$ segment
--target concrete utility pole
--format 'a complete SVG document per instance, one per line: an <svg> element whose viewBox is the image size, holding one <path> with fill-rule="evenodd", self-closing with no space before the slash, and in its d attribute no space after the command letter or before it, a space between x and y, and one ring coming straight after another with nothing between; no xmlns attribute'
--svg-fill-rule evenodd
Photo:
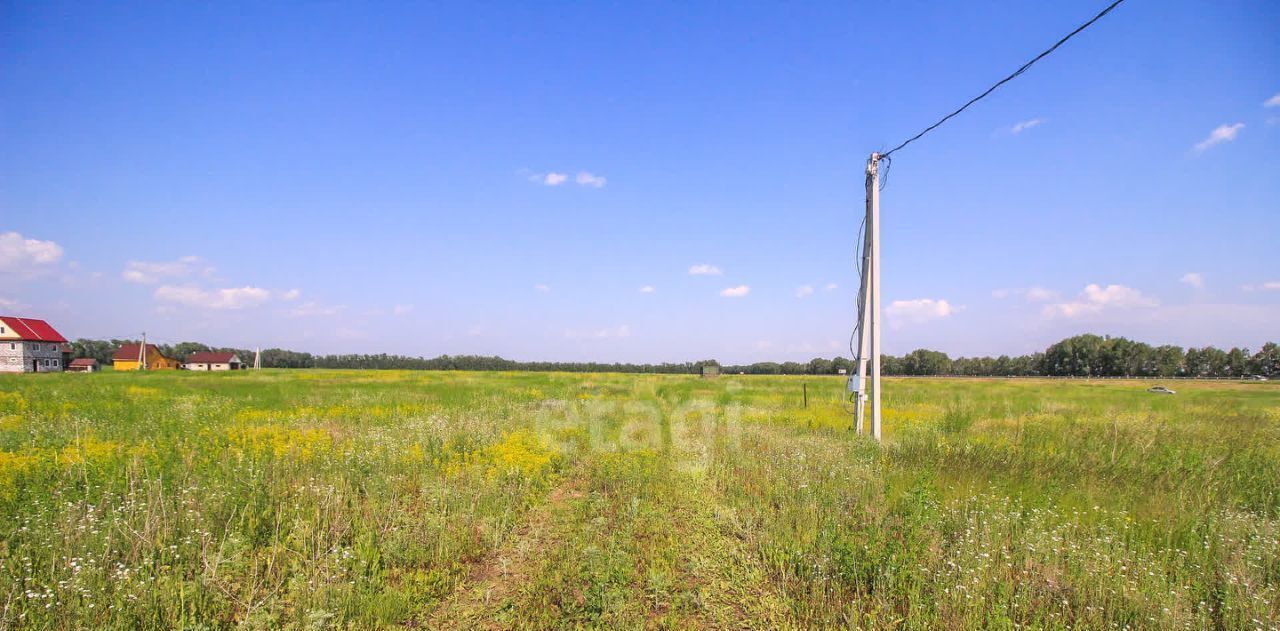
<svg viewBox="0 0 1280 631"><path fill-rule="evenodd" d="M866 233L863 245L862 272L859 303L859 333L858 370L856 381L850 384L850 389L855 392L855 428L860 435L863 430L867 397L866 378L870 372L871 434L878 441L882 440L881 423L881 387L880 378L881 336L879 225L879 178L878 167L881 157L879 153L872 153L866 167Z"/></svg>
<svg viewBox="0 0 1280 631"><path fill-rule="evenodd" d="M147 354L146 350L147 346L146 337L146 333L143 331L139 354L139 362L142 370L144 371L148 369L147 360Z"/></svg>
<svg viewBox="0 0 1280 631"><path fill-rule="evenodd" d="M261 370L261 365L260 361L261 355L260 347L255 349L254 367L253 365L254 370Z"/></svg>

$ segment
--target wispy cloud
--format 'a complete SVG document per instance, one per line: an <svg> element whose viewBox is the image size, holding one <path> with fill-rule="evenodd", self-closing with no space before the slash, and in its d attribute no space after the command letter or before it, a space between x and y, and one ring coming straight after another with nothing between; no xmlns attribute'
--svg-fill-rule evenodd
<svg viewBox="0 0 1280 631"><path fill-rule="evenodd" d="M839 286L837 283L833 282L826 284L824 288L827 291L832 291L838 288Z"/></svg>
<svg viewBox="0 0 1280 631"><path fill-rule="evenodd" d="M1220 143L1233 141L1237 138L1239 131L1245 127L1244 123L1237 123L1233 124L1224 124L1219 126L1212 131L1206 139L1196 144L1193 149L1197 152L1202 152L1211 147Z"/></svg>
<svg viewBox="0 0 1280 631"><path fill-rule="evenodd" d="M1178 281L1197 289L1202 289L1204 286L1204 278L1203 274L1196 272L1190 272L1183 275Z"/></svg>
<svg viewBox="0 0 1280 631"><path fill-rule="evenodd" d="M334 305L324 304L312 301L307 301L290 310L289 315L296 318L307 317L329 317L337 315L346 310L346 305Z"/></svg>
<svg viewBox="0 0 1280 631"><path fill-rule="evenodd" d="M996 299L1002 300L1014 296L1021 296L1030 302L1046 302L1060 299L1060 293L1056 291L1036 286L1026 288L1000 288L991 291L991 296Z"/></svg>
<svg viewBox="0 0 1280 631"><path fill-rule="evenodd" d="M886 311L889 317L899 323L903 322L918 323L948 318L959 310L944 299L921 298L910 300L899 300L891 302Z"/></svg>
<svg viewBox="0 0 1280 631"><path fill-rule="evenodd" d="M1276 281L1268 281L1256 284L1249 284L1242 286L1243 290L1251 292L1258 291L1280 291L1280 280Z"/></svg>
<svg viewBox="0 0 1280 631"><path fill-rule="evenodd" d="M1035 127L1043 123L1043 119L1037 118L1021 121L1015 124L1010 129L1011 134L1018 134Z"/></svg>
<svg viewBox="0 0 1280 631"><path fill-rule="evenodd" d="M188 255L173 261L160 261L156 262L140 261L129 261L120 275L128 282L140 284L154 284L167 280L185 278L197 274L210 277L216 272L216 268L206 262L200 256Z"/></svg>
<svg viewBox="0 0 1280 631"><path fill-rule="evenodd" d="M406 304L398 304L393 307L392 314L395 316L401 316L406 315L414 311L415 306Z"/></svg>
<svg viewBox="0 0 1280 631"><path fill-rule="evenodd" d="M557 186L565 183L568 179L568 175L563 173L552 172L546 173L537 173L529 176L528 179L532 182L548 186Z"/></svg>
<svg viewBox="0 0 1280 631"><path fill-rule="evenodd" d="M1026 300L1033 302L1047 302L1060 299L1060 293L1056 291L1035 286L1026 289Z"/></svg>
<svg viewBox="0 0 1280 631"><path fill-rule="evenodd" d="M813 287L809 285L802 285L796 289L795 296L802 299L812 295L814 291Z"/></svg>
<svg viewBox="0 0 1280 631"><path fill-rule="evenodd" d="M280 298L285 301L289 301L296 300L301 294L301 290L294 288L295 289L290 289L284 292L280 295Z"/></svg>
<svg viewBox="0 0 1280 631"><path fill-rule="evenodd" d="M655 293L656 289L652 286L647 285L639 288L639 293L650 294Z"/></svg>
<svg viewBox="0 0 1280 631"><path fill-rule="evenodd" d="M164 285L157 288L154 294L156 299L165 302L199 308L218 310L236 310L263 304L271 299L270 291L262 288L249 286L217 289L206 289L190 286L176 286Z"/></svg>
<svg viewBox="0 0 1280 631"><path fill-rule="evenodd" d="M546 173L535 173L528 176L529 181L548 186L559 186L568 182L571 177L566 173L551 171ZM578 185L593 188L603 188L607 183L607 178L584 170L577 173L574 180Z"/></svg>
<svg viewBox="0 0 1280 631"><path fill-rule="evenodd" d="M1268 99L1264 102L1263 106L1269 108L1276 107L1280 107L1280 92Z"/></svg>
<svg viewBox="0 0 1280 631"><path fill-rule="evenodd" d="M548 293L552 290L548 284L538 283L533 286L534 290L543 293Z"/></svg>
<svg viewBox="0 0 1280 631"><path fill-rule="evenodd" d="M709 275L718 276L723 274L722 270L716 266L708 264L695 264L690 267L688 271L688 275Z"/></svg>
<svg viewBox="0 0 1280 631"><path fill-rule="evenodd" d="M57 242L27 238L17 232L0 233L0 274L9 274L20 277L33 276L53 268L63 256L64 250Z"/></svg>
<svg viewBox="0 0 1280 631"><path fill-rule="evenodd" d="M565 330L564 337L568 339L593 339L598 340L602 339L623 338L631 337L631 331L628 325L624 324L617 327L600 329L586 330Z"/></svg>
<svg viewBox="0 0 1280 631"><path fill-rule="evenodd" d="M744 297L750 293L750 287L746 285L740 285L723 289L720 293L720 296L735 298Z"/></svg>
<svg viewBox="0 0 1280 631"><path fill-rule="evenodd" d="M1157 306L1158 301L1134 288L1114 284L1103 287L1097 284L1088 284L1074 301L1051 304L1044 307L1043 314L1047 317L1058 317L1073 318L1097 314L1110 309L1128 309Z"/></svg>

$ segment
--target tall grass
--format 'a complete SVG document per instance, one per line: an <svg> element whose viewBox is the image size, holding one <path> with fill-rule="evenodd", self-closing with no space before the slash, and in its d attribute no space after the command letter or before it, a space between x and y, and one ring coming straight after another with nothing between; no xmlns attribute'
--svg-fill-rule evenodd
<svg viewBox="0 0 1280 631"><path fill-rule="evenodd" d="M2 376L0 386L0 628L377 628L401 626L733 628L752 627L958 628L1278 628L1280 617L1280 388L1269 384L1179 384L1177 396L1147 395L1142 384L1000 380L890 380L887 385L885 446L851 435L836 378L808 378L809 407L802 406L801 378L473 373L265 371L233 374L126 374Z"/></svg>

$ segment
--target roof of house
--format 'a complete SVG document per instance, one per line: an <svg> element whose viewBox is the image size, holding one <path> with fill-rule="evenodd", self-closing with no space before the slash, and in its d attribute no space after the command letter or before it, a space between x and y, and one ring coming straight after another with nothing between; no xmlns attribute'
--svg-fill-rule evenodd
<svg viewBox="0 0 1280 631"><path fill-rule="evenodd" d="M21 341L40 341L64 343L68 341L46 322L38 319L7 316L0 316L0 321L5 325L19 335Z"/></svg>
<svg viewBox="0 0 1280 631"><path fill-rule="evenodd" d="M187 358L186 363L229 363L234 360L238 362L239 360L233 352L224 352L202 351L194 353Z"/></svg>
<svg viewBox="0 0 1280 631"><path fill-rule="evenodd" d="M136 343L130 343L122 345L112 356L112 361L138 361L140 353L140 344ZM149 351L153 351L157 354L161 354L154 344L147 344Z"/></svg>
<svg viewBox="0 0 1280 631"><path fill-rule="evenodd" d="M70 362L69 366L73 367L84 366L95 366L99 363L96 359L92 358L75 358Z"/></svg>

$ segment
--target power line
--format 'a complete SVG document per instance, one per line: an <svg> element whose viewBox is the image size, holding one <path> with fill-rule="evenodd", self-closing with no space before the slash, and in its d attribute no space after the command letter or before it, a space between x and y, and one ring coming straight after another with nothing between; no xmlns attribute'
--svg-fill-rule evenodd
<svg viewBox="0 0 1280 631"><path fill-rule="evenodd" d="M1019 76L1040 60L1053 52L1067 41L1093 24L1121 4L1125 0L1115 0L1098 14L1059 40L1049 48L1032 59L1008 76L993 85L985 91L935 123L887 152L882 153L880 157L884 158L913 142L962 112L969 107L987 96L1004 84Z"/></svg>

